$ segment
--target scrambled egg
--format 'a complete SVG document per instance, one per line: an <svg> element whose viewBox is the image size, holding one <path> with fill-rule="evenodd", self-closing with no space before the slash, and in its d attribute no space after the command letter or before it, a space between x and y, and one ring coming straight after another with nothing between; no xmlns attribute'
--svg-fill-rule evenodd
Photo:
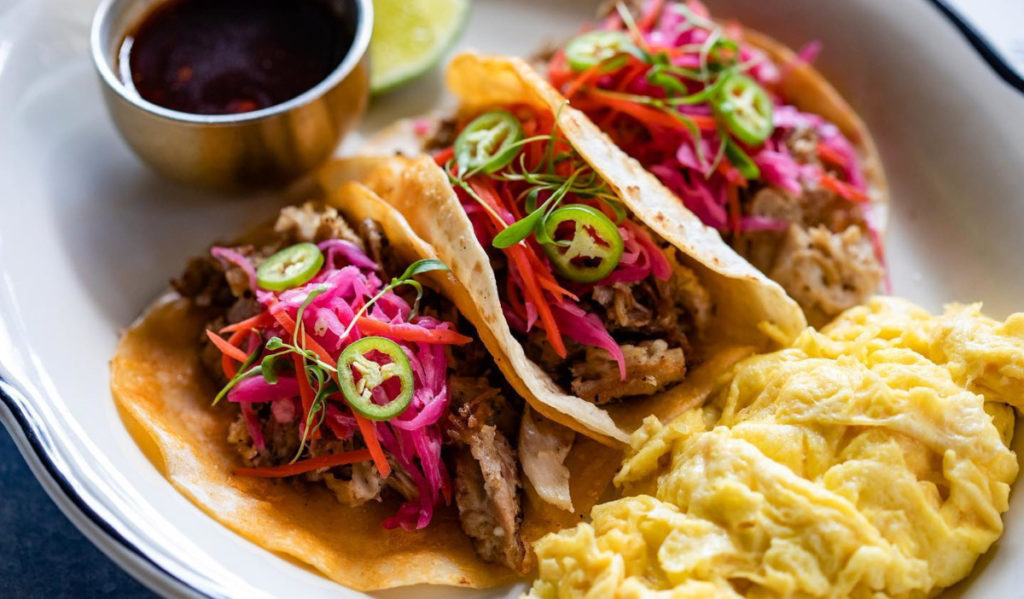
<svg viewBox="0 0 1024 599"><path fill-rule="evenodd" d="M876 297L868 306L852 309L820 333L809 328L789 349L741 361L723 380L708 405L663 426L651 417L633 436L633 449L616 480L631 496L594 507L591 523L544 537L536 543L540 575L527 596L531 598L616 598L927 597L963 578L1002 532L1001 514L1007 509L1010 486L1019 471L1015 455L1008 447L1014 424L1014 409L1024 404L1024 313L1000 323L980 315L980 306L951 306L938 318L903 300Z"/></svg>

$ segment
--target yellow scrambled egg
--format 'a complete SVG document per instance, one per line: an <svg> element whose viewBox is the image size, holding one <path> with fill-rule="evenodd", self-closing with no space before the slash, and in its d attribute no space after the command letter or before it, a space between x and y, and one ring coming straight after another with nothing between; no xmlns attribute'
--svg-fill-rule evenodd
<svg viewBox="0 0 1024 599"><path fill-rule="evenodd" d="M1024 314L1015 314L1002 324L981 315L979 306L952 306L938 317L899 299L876 298L867 306L850 310L823 331L806 330L790 349L743 360L723 380L708 405L663 426L651 417L633 436L633 449L616 480L631 496L594 507L591 523L546 536L536 543L540 575L527 596L534 598L620 598L823 597L840 598L927 597L967 576L977 558L1000 536L1010 488L1019 471L1015 454L1008 449L1016 409L1024 405Z"/></svg>

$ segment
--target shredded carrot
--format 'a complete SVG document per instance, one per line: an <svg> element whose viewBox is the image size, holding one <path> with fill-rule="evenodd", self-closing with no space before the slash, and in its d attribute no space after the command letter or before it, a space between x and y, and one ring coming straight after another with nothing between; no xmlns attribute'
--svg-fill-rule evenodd
<svg viewBox="0 0 1024 599"><path fill-rule="evenodd" d="M278 466L257 468L238 468L233 471L234 475L268 478L279 478L297 475L323 468L327 468L371 460L371 451L365 449L317 457Z"/></svg>
<svg viewBox="0 0 1024 599"><path fill-rule="evenodd" d="M438 151L433 157L436 164L440 166L444 166L450 159L454 157L454 146Z"/></svg>
<svg viewBox="0 0 1024 599"><path fill-rule="evenodd" d="M517 244L505 249L505 253L515 264L524 282L524 286L527 297L534 302L549 342L558 356L563 358L568 354L548 302L544 297L535 277L536 271L530 268L529 260L527 256L528 249L523 244Z"/></svg>
<svg viewBox="0 0 1024 599"><path fill-rule="evenodd" d="M261 312L260 314L244 320L231 324L220 329L220 334L240 331L247 331L256 328L262 328L268 326L274 322L273 318L266 312Z"/></svg>
<svg viewBox="0 0 1024 599"><path fill-rule="evenodd" d="M309 415L314 397L313 391L309 384L308 380L304 371L304 361L299 355L293 355L293 360L295 368L295 373L299 388L301 401L303 412L303 423L308 422ZM309 433L309 438L314 439L320 438L321 434L319 428Z"/></svg>
<svg viewBox="0 0 1024 599"><path fill-rule="evenodd" d="M384 335L402 341L417 343L449 344L458 345L469 343L472 339L460 334L456 331L447 329L426 329L422 327L397 325L370 318L360 317L357 321L357 325L364 334L373 335Z"/></svg>
<svg viewBox="0 0 1024 599"><path fill-rule="evenodd" d="M577 296L560 286L553 276L549 267L543 263L534 248L530 247L526 254L534 270L537 279L540 286L552 294L557 299L563 297L578 301ZM489 187L488 193L494 193L498 201L505 200L501 207L507 207L515 219L519 220L525 216L519 208L518 204L514 199L504 183L495 189L490 180L485 180L482 184ZM567 160L564 165L569 166Z"/></svg>
<svg viewBox="0 0 1024 599"><path fill-rule="evenodd" d="M748 186L748 181L740 172L736 167L724 160L722 160L718 165L716 170L720 174L730 183L730 187L740 187L744 188Z"/></svg>
<svg viewBox="0 0 1024 599"><path fill-rule="evenodd" d="M486 203L491 210L486 211L496 226L498 231L502 230L509 225L496 214L504 210L499 200L489 179L478 176L470 179L469 182L470 187L478 197Z"/></svg>
<svg viewBox="0 0 1024 599"><path fill-rule="evenodd" d="M637 60L629 66L627 71L621 76L619 82L615 87L616 91L620 92L624 92L631 82L632 82L645 70L650 66L641 61Z"/></svg>
<svg viewBox="0 0 1024 599"><path fill-rule="evenodd" d="M845 157L830 146L820 141L816 144L816 152L823 160L835 166L844 167L846 166L846 161Z"/></svg>
<svg viewBox="0 0 1024 599"><path fill-rule="evenodd" d="M858 203L869 203L871 200L867 194L853 186L837 179L825 173L819 175L821 185L825 188L850 201Z"/></svg>
<svg viewBox="0 0 1024 599"><path fill-rule="evenodd" d="M450 505L452 500L452 490L451 486L450 477L444 476L441 480L441 492L444 499L446 505Z"/></svg>
<svg viewBox="0 0 1024 599"><path fill-rule="evenodd" d="M691 50L686 48L658 45L649 45L648 51L652 54L666 54L671 57L675 57L684 56L691 53Z"/></svg>
<svg viewBox="0 0 1024 599"><path fill-rule="evenodd" d="M526 255L534 269L539 285L557 298L566 298L575 301L579 299L576 295L559 285L551 272L550 267L544 264L536 253L532 251L527 251Z"/></svg>
<svg viewBox="0 0 1024 599"><path fill-rule="evenodd" d="M564 50L559 49L552 57L548 67L550 80L555 88L561 90L564 84L569 81L572 75L571 71L568 66Z"/></svg>
<svg viewBox="0 0 1024 599"><path fill-rule="evenodd" d="M600 74L602 69L606 66L602 61L592 66L584 71L572 80L566 88L563 95L567 99L571 99L575 93L595 75Z"/></svg>
<svg viewBox="0 0 1024 599"><path fill-rule="evenodd" d="M385 478L390 474L391 468L378 439L374 423L369 420L357 412L353 413L369 452L381 476Z"/></svg>
<svg viewBox="0 0 1024 599"><path fill-rule="evenodd" d="M528 169L538 169L543 158L545 143L540 143L534 142L527 145L524 149L524 153L526 157ZM537 129L537 125L536 121L530 120L533 131L525 134L528 136L533 136Z"/></svg>
<svg viewBox="0 0 1024 599"><path fill-rule="evenodd" d="M530 250L524 244L520 243L503 250L515 265L517 270L524 282L524 288L527 298L535 304L538 314L547 337L557 355L563 358L566 354L565 346L548 302L544 296L536 277L540 272L548 272L545 268L537 269L531 268L529 257ZM494 208L500 208L500 201L495 190L487 178L480 181L470 180L470 186L479 197ZM505 228L506 224L502 222L499 228Z"/></svg>
<svg viewBox="0 0 1024 599"><path fill-rule="evenodd" d="M525 137L531 137L536 134L539 126L535 116L524 118L520 118L520 122L523 129Z"/></svg>
<svg viewBox="0 0 1024 599"><path fill-rule="evenodd" d="M225 354L222 354L221 359L221 363L222 371L227 379L232 379L237 375L238 367L235 361Z"/></svg>
<svg viewBox="0 0 1024 599"><path fill-rule="evenodd" d="M332 364L335 360L329 353L313 339L307 335L303 335L303 337L300 341L304 348L314 351L325 363ZM296 325L295 321L283 310L274 311L272 307L270 313L285 330L288 334L293 335L295 331Z"/></svg>
<svg viewBox="0 0 1024 599"><path fill-rule="evenodd" d="M514 222L522 219L525 215L520 208L519 204L509 190L510 182L499 182L497 186L493 186L493 182L488 181L484 184L491 184L494 192L503 205L513 216Z"/></svg>
<svg viewBox="0 0 1024 599"><path fill-rule="evenodd" d="M511 277L506 277L506 296L507 302L513 313L519 316L525 323L527 319L527 315L523 301L518 289L515 285Z"/></svg>
<svg viewBox="0 0 1024 599"><path fill-rule="evenodd" d="M325 423L335 436L339 439L344 439L350 436L350 431L346 430L343 426L328 416L325 420ZM331 398L341 398L340 394L335 395Z"/></svg>
<svg viewBox="0 0 1024 599"><path fill-rule="evenodd" d="M560 297L576 301L580 301L576 295L559 285L549 271L549 267L540 265L537 274L538 284L544 289L556 297L556 299ZM531 252L526 252L527 256L531 262L537 261L539 264L539 259Z"/></svg>
<svg viewBox="0 0 1024 599"><path fill-rule="evenodd" d="M222 368L228 378L234 377L237 373L238 368L234 360L226 354L223 354L221 360ZM250 333L250 331L243 331L235 331L228 340L228 343L235 347L239 347L239 343L243 337Z"/></svg>
<svg viewBox="0 0 1024 599"><path fill-rule="evenodd" d="M606 93L600 90L590 89L585 97L591 101L627 115L647 124L653 124L672 129L687 129L683 121L664 111ZM708 132L718 130L713 117L702 115L680 115L680 117L691 120L699 130ZM580 107L586 112L586 108Z"/></svg>
<svg viewBox="0 0 1024 599"><path fill-rule="evenodd" d="M206 333L211 342L225 355L239 362L245 362L248 358L247 354L227 340L224 339L212 331L207 328ZM232 335L232 339L240 338L245 331L238 331Z"/></svg>
<svg viewBox="0 0 1024 599"><path fill-rule="evenodd" d="M664 0L653 0L649 9L636 23L638 29L643 32L648 32L654 25L661 13L664 4Z"/></svg>

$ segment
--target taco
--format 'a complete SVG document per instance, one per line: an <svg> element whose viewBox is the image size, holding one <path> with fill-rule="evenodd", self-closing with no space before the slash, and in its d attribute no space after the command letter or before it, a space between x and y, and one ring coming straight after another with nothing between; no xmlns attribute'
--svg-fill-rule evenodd
<svg viewBox="0 0 1024 599"><path fill-rule="evenodd" d="M839 94L809 63L818 47L814 43L798 55L771 38L733 23L722 25L712 20L701 3L653 0L615 5L595 29L580 34L555 51L542 67L552 84L617 144L669 187L689 210L720 233L733 248L778 283L801 305L812 325L822 325L847 308L863 303L885 280L884 254L881 241L887 215L887 186L877 150L863 122Z"/></svg>
<svg viewBox="0 0 1024 599"><path fill-rule="evenodd" d="M653 178L608 141L582 114L572 108L522 60L462 53L448 67L448 83L460 102L458 113L448 123L435 126L432 156L342 160L324 169L321 180L328 189L354 174L386 201L396 207L472 295L484 321L476 323L482 337L523 397L536 399L535 409L550 419L608 444L623 443L644 414L662 415L677 406L677 389L695 369L739 347L761 348L793 338L806 324L800 309L782 290L732 251ZM424 130L423 123L414 122L406 128ZM382 166L364 169L374 159Z"/></svg>
<svg viewBox="0 0 1024 599"><path fill-rule="evenodd" d="M475 302L396 212L367 189L351 182L332 191L327 201L283 208L275 221L236 242L212 248L210 255L193 259L169 291L126 332L111 363L112 392L124 421L148 457L175 487L209 515L264 548L296 560L351 588L367 590L422 583L485 587L515 579L532 568L530 541L579 519L600 496L619 455L531 411L503 375L469 323L482 321ZM561 498L557 507L545 504L541 496Z"/></svg>

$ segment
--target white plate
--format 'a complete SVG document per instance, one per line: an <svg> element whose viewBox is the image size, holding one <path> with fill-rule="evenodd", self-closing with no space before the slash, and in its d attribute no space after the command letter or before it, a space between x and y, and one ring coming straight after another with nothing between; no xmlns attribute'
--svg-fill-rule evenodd
<svg viewBox="0 0 1024 599"><path fill-rule="evenodd" d="M359 596L247 542L213 521L176 492L150 465L123 428L108 392L107 364L120 331L165 287L168 277L217 237L228 237L267 217L278 201L270 196L223 198L178 187L146 171L120 141L106 115L86 49L86 33L94 2L74 0L0 0L0 393L4 400L0 412L41 481L68 516L112 558L158 592L178 595L344 597ZM1024 97L995 75L940 11L924 0L820 2L812 0L724 0L711 4L717 15L736 16L796 47L817 38L826 44L819 64L866 119L879 141L892 185L893 215L888 245L895 292L937 310L944 302L983 300L994 317L1024 308L1024 117ZM594 12L592 1L477 1L463 44L488 51L527 53L546 38L571 33ZM1024 494L1014 493L1005 536L983 561L965 597L1022 596L1014 563L1024 559ZM403 116L434 108L443 99L437 73L377 102L365 123L364 132ZM513 589L479 593L420 588L380 594L389 597L509 596Z"/></svg>

